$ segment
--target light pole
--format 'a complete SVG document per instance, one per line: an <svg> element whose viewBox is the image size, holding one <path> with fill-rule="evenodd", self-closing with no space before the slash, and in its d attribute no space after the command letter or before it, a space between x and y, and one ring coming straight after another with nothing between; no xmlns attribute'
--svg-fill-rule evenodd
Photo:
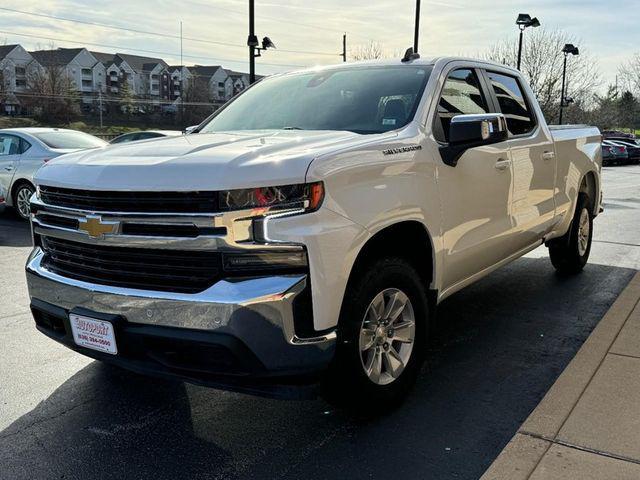
<svg viewBox="0 0 640 480"><path fill-rule="evenodd" d="M255 23L254 0L249 0L249 34L247 44L249 48L249 66L250 84L255 83L255 58L260 57L261 55L261 51L270 48L276 48L274 43L267 37L262 38L262 45L261 47L255 32Z"/></svg>
<svg viewBox="0 0 640 480"><path fill-rule="evenodd" d="M522 51L523 45L523 34L525 29L529 27L539 27L540 23L537 17L531 18L530 14L519 14L516 21L520 31L519 36L519 43L517 65L517 69L520 70L521 66Z"/></svg>
<svg viewBox="0 0 640 480"><path fill-rule="evenodd" d="M569 55L579 55L579 49L571 44L565 44L562 50L564 54L564 59L563 72L561 94L561 98L559 120L559 124L562 125L563 121L563 110L566 105L566 80L567 60Z"/></svg>

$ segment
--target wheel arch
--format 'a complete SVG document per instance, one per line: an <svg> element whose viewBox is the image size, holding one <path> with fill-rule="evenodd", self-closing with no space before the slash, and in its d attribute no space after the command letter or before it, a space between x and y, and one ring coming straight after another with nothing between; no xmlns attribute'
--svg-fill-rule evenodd
<svg viewBox="0 0 640 480"><path fill-rule="evenodd" d="M413 264L422 279L429 296L437 297L433 288L435 281L435 271L436 259L433 238L426 226L422 222L415 220L404 220L382 228L370 237L361 248L356 257L350 274L348 283L352 282L362 268L374 259L391 255L403 258Z"/></svg>
<svg viewBox="0 0 640 480"><path fill-rule="evenodd" d="M589 207L591 211L593 216L597 216L599 212L598 211L599 200L598 196L599 188L599 184L598 179L594 171L590 170L582 178L578 193L586 193L589 199Z"/></svg>
<svg viewBox="0 0 640 480"><path fill-rule="evenodd" d="M22 178L14 179L12 183L9 198L11 202L12 202L10 206L15 206L15 198L19 187L26 184L32 186L35 191L35 186L33 182L26 178Z"/></svg>

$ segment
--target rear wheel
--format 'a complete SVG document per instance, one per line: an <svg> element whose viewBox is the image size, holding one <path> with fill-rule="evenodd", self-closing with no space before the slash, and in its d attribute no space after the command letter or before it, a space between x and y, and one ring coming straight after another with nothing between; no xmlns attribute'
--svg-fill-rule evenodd
<svg viewBox="0 0 640 480"><path fill-rule="evenodd" d="M24 182L19 185L15 190L13 200L15 209L18 214L22 219L27 220L30 218L30 199L34 192L35 192L35 188L29 183Z"/></svg>
<svg viewBox="0 0 640 480"><path fill-rule="evenodd" d="M574 274L580 272L587 263L591 248L593 233L593 215L590 208L590 204L588 196L584 193L580 193L578 197L576 208L570 229L563 237L553 240L549 246L549 251L551 262L558 272L564 274Z"/></svg>
<svg viewBox="0 0 640 480"><path fill-rule="evenodd" d="M338 345L335 359L324 381L325 395L329 401L366 415L380 413L397 404L404 398L415 381L424 357L428 309L424 285L419 275L410 263L401 258L385 258L373 262L359 271L347 290L339 324Z"/></svg>

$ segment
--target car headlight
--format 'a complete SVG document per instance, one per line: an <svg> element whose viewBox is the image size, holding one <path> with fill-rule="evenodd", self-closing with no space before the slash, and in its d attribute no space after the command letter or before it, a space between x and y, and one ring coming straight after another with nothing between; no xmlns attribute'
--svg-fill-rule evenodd
<svg viewBox="0 0 640 480"><path fill-rule="evenodd" d="M262 208L275 209L303 209L307 211L313 211L318 209L322 203L324 196L324 189L322 181L314 183L244 189L229 190L220 192L219 202L221 210L226 211Z"/></svg>

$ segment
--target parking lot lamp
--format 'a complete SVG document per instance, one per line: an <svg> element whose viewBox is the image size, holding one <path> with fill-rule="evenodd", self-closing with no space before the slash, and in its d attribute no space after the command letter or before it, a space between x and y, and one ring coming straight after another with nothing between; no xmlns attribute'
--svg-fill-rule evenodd
<svg viewBox="0 0 640 480"><path fill-rule="evenodd" d="M537 17L531 18L530 14L524 14L520 13L517 18L516 23L518 26L520 31L519 36L519 43L517 64L517 68L519 71L521 67L521 63L523 44L523 34L525 29L529 27L539 27L540 23Z"/></svg>
<svg viewBox="0 0 640 480"><path fill-rule="evenodd" d="M263 38L261 47L255 32L255 15L254 0L249 0L249 34L247 44L249 48L249 80L252 85L255 81L255 58L260 57L261 55L261 51L270 48L276 48L274 43L267 37Z"/></svg>
<svg viewBox="0 0 640 480"><path fill-rule="evenodd" d="M579 55L579 49L572 44L565 44L562 50L564 54L563 75L562 80L561 97L559 119L559 124L562 125L563 121L563 108L567 105L566 96L566 82L567 60L569 55Z"/></svg>

